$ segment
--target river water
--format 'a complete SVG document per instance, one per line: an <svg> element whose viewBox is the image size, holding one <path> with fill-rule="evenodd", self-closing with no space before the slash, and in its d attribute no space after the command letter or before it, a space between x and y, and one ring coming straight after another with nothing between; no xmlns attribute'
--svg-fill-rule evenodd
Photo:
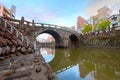
<svg viewBox="0 0 120 80"><path fill-rule="evenodd" d="M57 49L51 48L40 48L41 53L45 59L45 61L49 63L53 70L57 75L57 79L60 80L120 80L120 50L115 49L95 48L89 48L84 47L80 48L73 48Z"/></svg>

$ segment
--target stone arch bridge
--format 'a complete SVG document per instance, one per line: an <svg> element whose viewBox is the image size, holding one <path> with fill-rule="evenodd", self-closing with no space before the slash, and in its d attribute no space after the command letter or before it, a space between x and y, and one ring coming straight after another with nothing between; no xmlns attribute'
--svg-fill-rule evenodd
<svg viewBox="0 0 120 80"><path fill-rule="evenodd" d="M38 27L37 25L34 29L35 33L34 32L35 37L36 37L41 34L43 33L47 33L53 36L55 40L56 43L55 46L60 47L76 46L79 46L79 42L80 38L79 37L79 33L76 32L68 28L54 25L48 24L42 24L40 23Z"/></svg>
<svg viewBox="0 0 120 80"><path fill-rule="evenodd" d="M47 33L53 36L55 40L55 46L58 47L66 47L73 46L77 47L76 46L78 47L80 44L80 34L77 32L69 28L62 26L55 25L51 24L39 23L35 23L35 22L33 19L32 22L27 21L23 18L25 17L22 17L21 20L13 19L9 19L3 18L13 26L17 27L15 28L17 29L21 32L26 36L28 37L30 41L34 43L34 48L36 48L36 37L41 34L43 33Z"/></svg>

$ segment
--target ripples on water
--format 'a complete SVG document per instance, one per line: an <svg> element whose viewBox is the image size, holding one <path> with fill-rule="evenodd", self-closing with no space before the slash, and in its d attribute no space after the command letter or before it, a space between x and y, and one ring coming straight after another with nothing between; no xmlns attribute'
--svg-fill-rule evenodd
<svg viewBox="0 0 120 80"><path fill-rule="evenodd" d="M83 47L85 48L74 48L58 49L42 48L40 49L41 53L45 59L51 66L53 70L57 75L58 80L120 80L120 50L112 49L105 49L91 48L87 48Z"/></svg>

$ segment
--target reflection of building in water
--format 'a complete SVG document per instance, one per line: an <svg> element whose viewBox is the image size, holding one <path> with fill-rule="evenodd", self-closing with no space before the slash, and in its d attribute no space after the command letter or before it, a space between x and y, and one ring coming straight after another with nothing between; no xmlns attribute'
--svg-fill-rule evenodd
<svg viewBox="0 0 120 80"><path fill-rule="evenodd" d="M82 78L86 78L87 77L91 78L91 80L94 80L94 70L93 72L94 68L94 64L92 64L84 62L80 62L79 65L79 70L81 79Z"/></svg>
<svg viewBox="0 0 120 80"><path fill-rule="evenodd" d="M119 80L120 78L120 71L118 70L113 70L115 69L111 66L108 67L107 65L103 64L94 63L87 61L81 61L79 64L80 77L84 78L88 78L86 77L92 78L89 80L97 80L95 79L100 80Z"/></svg>
<svg viewBox="0 0 120 80"><path fill-rule="evenodd" d="M44 49L47 51L48 55L49 54L55 55L55 49L47 48Z"/></svg>

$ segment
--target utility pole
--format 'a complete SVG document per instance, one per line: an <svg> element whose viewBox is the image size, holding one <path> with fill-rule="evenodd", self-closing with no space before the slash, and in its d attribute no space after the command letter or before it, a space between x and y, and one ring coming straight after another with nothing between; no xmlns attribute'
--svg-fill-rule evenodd
<svg viewBox="0 0 120 80"><path fill-rule="evenodd" d="M120 15L120 8L119 10L119 17Z"/></svg>

